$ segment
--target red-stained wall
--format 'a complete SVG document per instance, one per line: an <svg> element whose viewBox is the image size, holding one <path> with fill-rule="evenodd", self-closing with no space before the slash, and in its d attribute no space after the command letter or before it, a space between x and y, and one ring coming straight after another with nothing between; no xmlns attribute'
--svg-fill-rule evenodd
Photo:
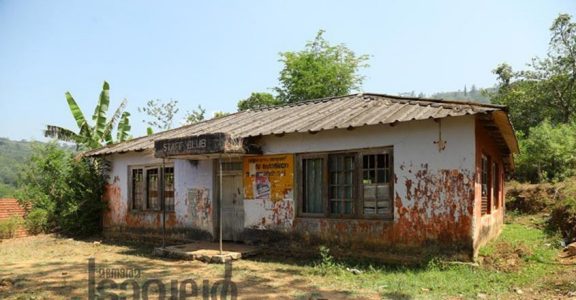
<svg viewBox="0 0 576 300"><path fill-rule="evenodd" d="M8 219L13 216L24 217L26 211L19 204L16 199L0 198L0 221ZM22 237L27 236L27 233L23 226L21 226L15 231L14 237Z"/></svg>
<svg viewBox="0 0 576 300"><path fill-rule="evenodd" d="M476 139L476 164L474 214L473 230L474 250L475 257L480 247L499 235L502 228L504 216L504 184L503 180L504 169L503 160L499 150L487 131L477 118L475 131ZM489 183L489 194L491 197L489 213L483 215L481 209L482 196L481 193L481 177L482 155L486 155L489 159L489 169L492 173L492 162L498 164L500 188L498 194L494 196L494 187Z"/></svg>

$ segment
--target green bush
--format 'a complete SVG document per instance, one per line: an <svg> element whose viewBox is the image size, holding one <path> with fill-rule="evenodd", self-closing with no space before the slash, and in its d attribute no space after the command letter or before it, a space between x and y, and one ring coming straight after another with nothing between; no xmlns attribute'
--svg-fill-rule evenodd
<svg viewBox="0 0 576 300"><path fill-rule="evenodd" d="M563 200L556 204L551 213L548 222L548 229L554 232L557 232L561 234L563 238L567 239L568 241L572 241L576 240L576 199L571 197Z"/></svg>
<svg viewBox="0 0 576 300"><path fill-rule="evenodd" d="M48 227L48 216L49 214L47 210L40 208L35 208L28 213L24 222L26 230L30 234L37 234L42 233L46 231Z"/></svg>
<svg viewBox="0 0 576 300"><path fill-rule="evenodd" d="M33 209L28 217L30 225L33 230L39 232L58 232L64 234L76 236L84 236L96 233L101 229L100 217L106 204L101 200L103 195L105 180L103 167L105 163L99 160L82 158L77 160L71 152L64 150L53 144L46 144L33 146L33 152L27 167L21 174L21 188L17 197L22 204Z"/></svg>
<svg viewBox="0 0 576 300"><path fill-rule="evenodd" d="M16 231L21 224L22 222L22 218L18 216L12 216L9 218L4 220L0 220L0 238L12 238L14 235Z"/></svg>
<svg viewBox="0 0 576 300"><path fill-rule="evenodd" d="M572 124L561 124L553 125L546 120L536 126L531 128L527 137L521 133L517 133L519 140L520 152L515 159L516 168L515 173L515 178L521 181L527 181L535 183L545 181L560 181L571 176L576 175L576 125Z"/></svg>

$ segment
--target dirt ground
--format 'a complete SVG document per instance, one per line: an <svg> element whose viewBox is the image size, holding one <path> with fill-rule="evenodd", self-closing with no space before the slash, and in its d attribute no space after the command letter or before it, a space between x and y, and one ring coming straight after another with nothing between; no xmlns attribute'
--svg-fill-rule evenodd
<svg viewBox="0 0 576 300"><path fill-rule="evenodd" d="M107 277L111 277L118 284L133 277L142 287L148 279L160 279L166 287L167 298L169 296L171 280L183 281L191 278L196 284L201 297L206 279L211 288L215 282L225 280L225 265L208 264L197 261L189 261L162 259L151 256L151 248L141 248L88 241L79 241L57 237L52 235L41 235L3 241L0 245L0 298L15 299L86 299L88 294L88 266L89 258L95 258L95 280L97 284ZM379 298L377 293L362 290L354 291L341 289L338 285L323 285L321 277L306 274L304 267L293 264L265 261L242 260L232 262L232 272L229 280L237 286L238 297L248 299L260 298L281 299L328 299L349 298L372 299ZM151 298L155 299L157 294L151 293ZM151 284L152 290L158 290ZM130 296L131 292L124 292ZM108 270L110 275L105 275Z"/></svg>
<svg viewBox="0 0 576 300"><path fill-rule="evenodd" d="M152 256L152 247L130 244L121 245L93 240L76 240L49 235L28 237L1 241L0 246L0 299L86 299L90 292L89 271L89 259L94 258L94 287L106 283L105 278L118 285L126 283L127 287L106 290L132 299L130 280L138 284L142 292L145 285L149 284L150 299L157 299L159 289L158 280L162 283L167 299L173 293L179 296L183 285L188 293L196 291L198 296L190 299L208 299L213 287L228 286L230 292L235 285L240 299L417 299L439 298L460 299L476 298L481 299L576 299L576 257L560 258L554 263L560 265L533 282L522 285L520 289L506 287L497 292L486 295L473 289L470 293L445 291L417 285L421 279L423 286L430 286L441 279L455 277L475 278L481 274L517 272L516 268L510 266L510 259L523 260L519 269L524 269L531 262L522 258L533 254L521 248L506 249L496 243L495 248L503 255L494 261L486 261L487 269L477 275L475 268L460 268L450 271L434 269L421 271L408 269L404 271L365 271L360 275L353 275L344 268L345 275L323 276L314 272L315 268L311 262L288 258L272 257L258 257L233 262L231 268L227 270L225 265L159 258ZM401 293L397 290L385 291L386 284L393 285L394 279L407 285L409 293ZM457 280L447 279L454 286L462 285ZM221 292L217 287L213 292ZM174 286L172 280L178 280Z"/></svg>

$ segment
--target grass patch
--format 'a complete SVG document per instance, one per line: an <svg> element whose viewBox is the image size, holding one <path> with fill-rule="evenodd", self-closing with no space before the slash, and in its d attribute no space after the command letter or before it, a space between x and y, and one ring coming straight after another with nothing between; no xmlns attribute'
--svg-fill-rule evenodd
<svg viewBox="0 0 576 300"><path fill-rule="evenodd" d="M334 258L328 248L323 248L318 259L309 259L273 256L260 256L234 262L232 279L238 286L239 298L256 298L260 297L310 299L376 298L411 299L475 298L480 294L486 294L488 298L519 298L514 289L522 289L528 298L556 298L569 292L573 287L573 266L557 264L556 257L560 250L557 236L547 236L543 216L517 215L509 219L500 237L480 250L479 265L451 263L437 258L417 267L384 265L366 260L342 260ZM224 277L224 266L158 258L151 255L152 248L138 243L104 241L100 243L89 240L75 240L49 235L31 237L4 241L0 247L0 259L3 263L0 273L0 293L8 299L28 298L67 299L73 297L86 298L86 265L88 257L95 257L99 266L140 268L143 276L139 282L149 278L158 278L167 283L172 279L181 280L191 278L200 283L207 279L211 284Z"/></svg>
<svg viewBox="0 0 576 300"><path fill-rule="evenodd" d="M552 246L553 240L541 229L518 224L507 224L504 229L501 236L481 250L479 260L479 266L463 264L455 264L435 259L420 267L384 266L365 264L355 265L345 261L336 261L327 254L326 250L321 251L322 259L309 270L311 274L323 276L329 286L337 285L352 289L366 289L376 291L383 297L396 298L424 297L429 298L442 298L451 296L468 297L475 297L480 293L490 295L501 295L507 293L513 293L515 288L523 289L533 285L536 281L554 272L558 267L554 261L559 249ZM354 274L353 269L358 270L360 274Z"/></svg>

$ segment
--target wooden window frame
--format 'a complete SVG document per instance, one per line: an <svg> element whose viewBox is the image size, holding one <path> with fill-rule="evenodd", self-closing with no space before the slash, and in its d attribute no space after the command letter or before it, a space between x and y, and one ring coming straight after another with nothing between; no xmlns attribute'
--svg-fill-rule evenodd
<svg viewBox="0 0 576 300"><path fill-rule="evenodd" d="M501 200L502 198L500 194L501 194L502 180L501 175L500 166L497 162L493 162L492 165L492 169L493 185L492 190L493 188L493 196L492 201L495 209L497 209L501 208Z"/></svg>
<svg viewBox="0 0 576 300"><path fill-rule="evenodd" d="M301 217L341 219L358 219L381 220L392 220L394 208L393 198L394 188L394 162L393 147L389 146L387 147L369 148L340 151L334 151L296 154L296 165L295 184L297 192L297 217ZM364 215L364 205L362 175L362 163L363 155L384 154L389 154L390 162L388 178L390 186L390 212L383 215ZM353 192L352 214L336 214L330 213L329 188L329 158L336 155L353 155L354 159L353 184ZM307 213L303 211L303 203L304 199L303 194L303 182L304 178L303 169L303 163L305 159L318 159L322 159L323 170L322 189L322 213Z"/></svg>
<svg viewBox="0 0 576 300"><path fill-rule="evenodd" d="M326 217L328 212L327 201L325 201L325 197L328 192L328 180L326 172L328 162L327 161L328 157L326 153L321 154L302 154L298 155L297 162L297 176L295 176L298 180L298 187L303 187L298 189L298 215L305 217ZM322 213L311 213L303 211L304 193L303 184L304 176L303 172L304 168L303 163L305 159L322 159L322 206Z"/></svg>
<svg viewBox="0 0 576 300"><path fill-rule="evenodd" d="M150 208L149 202L148 191L148 183L147 174L149 170L158 170L158 175L159 177L157 191L160 192L161 188L160 184L163 182L160 178L164 174L164 170L162 170L162 164L154 164L150 165L132 165L128 166L128 202L131 212L157 212L162 211L163 202L159 198L159 208ZM142 186L142 203L143 207L139 208L134 208L134 190L133 171L138 169L142 170L143 183ZM172 210L165 210L170 213L175 211L175 182L176 174L174 166L171 162L170 164L165 164L163 168L173 168L174 172L174 204Z"/></svg>
<svg viewBox="0 0 576 300"><path fill-rule="evenodd" d="M359 183L358 187L359 191L359 214L365 219L393 219L394 205L393 197L394 185L394 164L393 147L388 147L386 148L373 149L362 151L360 153L360 159L359 166L361 176L359 176ZM364 165L360 166L363 162L363 157L366 155L377 155L380 154L387 154L389 157L389 171L388 175L389 193L389 197L390 205L389 210L385 213L381 215L377 214L364 214L364 204L363 171L364 171L363 166Z"/></svg>
<svg viewBox="0 0 576 300"><path fill-rule="evenodd" d="M490 156L483 153L481 154L480 169L480 174L481 196L481 201L482 203L486 202L486 209L484 210L481 204L481 215L486 215L492 213L492 195L493 193L491 185L493 179L491 170L492 166ZM484 185L486 185L486 195L484 195Z"/></svg>
<svg viewBox="0 0 576 300"><path fill-rule="evenodd" d="M359 201L358 192L359 187L358 186L358 152L339 152L337 153L329 153L327 162L328 166L325 170L328 181L327 182L327 187L329 193L325 194L326 199L326 203L328 210L327 212L329 217L334 218L351 218L357 215L358 211L357 206L358 206L357 202ZM352 184L351 189L352 189L351 200L351 212L347 214L343 213L336 213L332 212L331 207L331 199L332 201L331 188L334 186L340 186L343 184L335 184L331 182L331 172L330 167L331 159L336 157L344 157L342 158L351 157L353 160L353 166L351 170L352 174L351 173L352 178L351 180ZM343 203L346 201L339 201Z"/></svg>

